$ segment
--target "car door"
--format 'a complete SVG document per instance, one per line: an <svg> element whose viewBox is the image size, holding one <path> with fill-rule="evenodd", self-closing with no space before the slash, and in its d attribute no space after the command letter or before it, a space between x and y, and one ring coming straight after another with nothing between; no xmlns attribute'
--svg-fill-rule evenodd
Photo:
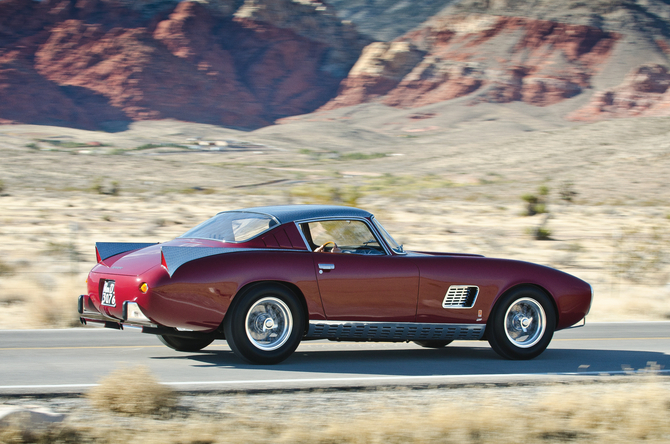
<svg viewBox="0 0 670 444"><path fill-rule="evenodd" d="M313 251L324 243L334 242L342 252L330 252L333 248L326 247L326 251L313 253L318 285L325 314L328 320L389 322L414 322L416 315L419 279L418 269L407 257L390 255L366 220L346 219L332 219L307 222L299 225Z"/></svg>

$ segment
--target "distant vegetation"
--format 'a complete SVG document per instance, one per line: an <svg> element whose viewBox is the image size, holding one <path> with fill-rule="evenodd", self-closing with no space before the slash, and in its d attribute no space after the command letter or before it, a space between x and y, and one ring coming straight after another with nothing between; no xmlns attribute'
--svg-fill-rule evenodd
<svg viewBox="0 0 670 444"><path fill-rule="evenodd" d="M369 154L357 152L347 153L341 153L337 151L318 151L307 149L299 149L300 154L308 155L313 158L318 160L329 159L345 161L354 160L368 160L386 157L386 153L371 153Z"/></svg>
<svg viewBox="0 0 670 444"><path fill-rule="evenodd" d="M526 212L525 216L532 216L538 214L542 214L547 212L547 197L549 193L549 187L543 185L538 188L538 190L536 194L529 193L522 196L522 200L523 200L527 203Z"/></svg>
<svg viewBox="0 0 670 444"><path fill-rule="evenodd" d="M547 226L550 215L548 208L548 198L550 190L546 185L542 185L538 189L536 194L529 193L522 196L522 200L526 202L525 216L533 216L539 214L544 214L545 216L542 220L539 226L527 229L527 231L535 240L550 240L552 232Z"/></svg>

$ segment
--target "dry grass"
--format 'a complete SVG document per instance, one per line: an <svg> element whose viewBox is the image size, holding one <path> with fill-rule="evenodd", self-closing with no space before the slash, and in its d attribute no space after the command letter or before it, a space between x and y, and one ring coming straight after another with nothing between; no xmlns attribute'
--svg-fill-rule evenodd
<svg viewBox="0 0 670 444"><path fill-rule="evenodd" d="M22 432L16 429L0 429L0 442L13 443L25 442L178 443L288 443L296 444L373 443L450 443L469 444L533 442L540 443L585 442L592 443L667 443L670 438L670 382L655 376L631 377L606 382L536 386L438 388L419 390L393 388L362 392L309 392L243 395L183 395L177 407L166 400L157 388L143 392L139 384L132 386L132 380L142 381L151 376L133 369L103 382L106 391L88 395L95 408L83 406L71 412L65 423L40 431ZM157 416L137 401L151 399L172 415ZM111 407L122 400L129 405L122 414Z"/></svg>
<svg viewBox="0 0 670 444"><path fill-rule="evenodd" d="M98 386L94 387L86 396L93 406L102 411L113 412L123 415L134 416L169 415L176 405L177 401L177 394L167 386L160 384L147 368L139 366L132 368L123 368L115 371L103 379Z"/></svg>

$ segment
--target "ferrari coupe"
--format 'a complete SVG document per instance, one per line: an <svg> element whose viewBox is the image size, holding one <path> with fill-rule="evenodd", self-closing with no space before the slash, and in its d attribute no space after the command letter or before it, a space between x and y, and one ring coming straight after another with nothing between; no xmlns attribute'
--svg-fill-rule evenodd
<svg viewBox="0 0 670 444"><path fill-rule="evenodd" d="M370 212L348 206L292 205L251 208L222 212L175 239L164 243L96 243L97 263L87 277L87 294L79 296L78 307L82 323L98 322L109 328L140 327L144 333L155 334L166 346L178 351L195 352L223 338L238 357L254 364L276 364L288 358L303 340L414 342L423 347L441 348L455 340L487 340L495 352L507 359L532 359L545 351L555 331L580 324L590 310L593 294L590 284L556 269L521 261L490 258L473 254L405 251Z"/></svg>

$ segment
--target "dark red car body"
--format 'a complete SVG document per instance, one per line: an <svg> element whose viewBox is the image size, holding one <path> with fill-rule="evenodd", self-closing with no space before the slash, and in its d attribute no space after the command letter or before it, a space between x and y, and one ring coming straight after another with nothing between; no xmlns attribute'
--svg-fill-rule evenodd
<svg viewBox="0 0 670 444"><path fill-rule="evenodd" d="M210 340L227 338L226 323L233 336L238 323L246 323L248 336L253 316L231 309L252 291L269 290L263 301L294 299L295 309L289 303L253 309L266 323L263 331L274 328L276 322L293 320L291 329L298 326L297 341L308 339L399 341L415 341L427 347L439 347L455 339L489 339L494 349L507 358L525 359L534 357L546 348L554 331L572 326L586 317L592 301L592 289L586 282L556 269L525 262L454 253L406 252L392 242L370 213L358 209L333 206L284 206L251 208L234 212L269 216L271 226L247 240L238 242L206 238L181 237L161 244L97 244L98 262L87 278L87 294L80 297L79 306L82 321L104 322L107 327L120 328L124 324L135 325L174 342L166 344L178 350L193 350ZM326 223L351 225L352 221L371 232L374 238L341 253L313 252L315 245L306 239L308 227ZM238 355L253 362L272 363L285 359L294 350L286 351L278 358L276 350L268 351L262 348ZM544 322L538 344L526 341L524 334L538 322ZM113 303L101 304L106 280L112 282ZM266 312L285 305L289 312L268 322ZM460 306L451 304L446 297L451 292ZM232 349L237 352L245 334ZM270 296L276 287L277 298Z"/></svg>

